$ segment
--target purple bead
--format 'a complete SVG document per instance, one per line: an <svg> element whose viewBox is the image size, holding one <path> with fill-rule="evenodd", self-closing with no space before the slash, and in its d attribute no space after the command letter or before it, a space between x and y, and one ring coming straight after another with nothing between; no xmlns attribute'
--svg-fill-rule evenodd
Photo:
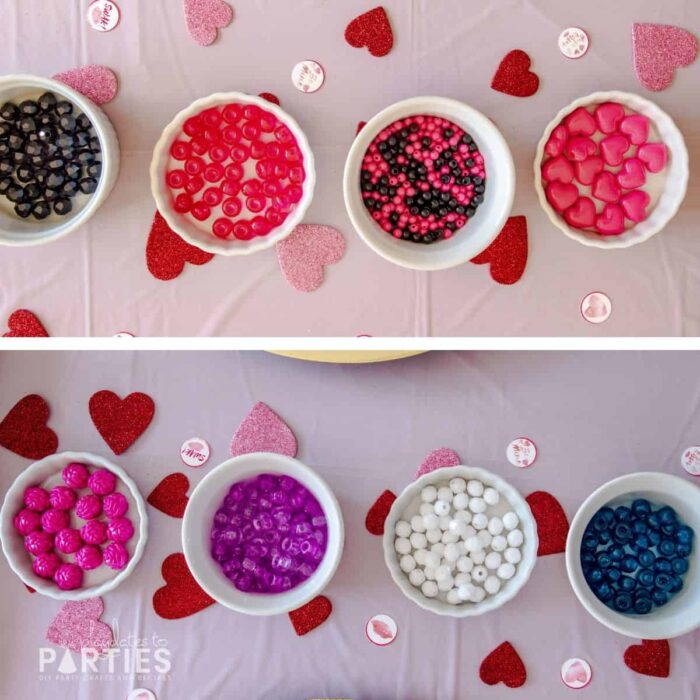
<svg viewBox="0 0 700 700"><path fill-rule="evenodd" d="M286 491L292 491L296 487L298 482L294 478L287 476L282 476L279 483L281 488Z"/></svg>
<svg viewBox="0 0 700 700"><path fill-rule="evenodd" d="M235 584L238 589L243 592L250 592L254 585L254 580L252 576L245 574L238 577Z"/></svg>
<svg viewBox="0 0 700 700"><path fill-rule="evenodd" d="M271 492L269 498L273 506L283 506L288 504L289 500L287 492L283 490L279 489Z"/></svg>
<svg viewBox="0 0 700 700"><path fill-rule="evenodd" d="M293 529L294 534L298 536L302 536L311 534L313 530L312 526L307 522L302 522L296 524Z"/></svg>
<svg viewBox="0 0 700 700"><path fill-rule="evenodd" d="M276 488L277 484L277 479L274 475L268 474L264 474L259 476L257 482L260 488L263 492L267 492L271 491Z"/></svg>
<svg viewBox="0 0 700 700"><path fill-rule="evenodd" d="M227 525L229 521L229 517L225 511L219 510L216 514L214 518L214 522L216 525L223 526Z"/></svg>
<svg viewBox="0 0 700 700"><path fill-rule="evenodd" d="M269 530L274 527L274 522L272 517L269 513L263 512L258 515L253 521L253 526L256 531L260 531Z"/></svg>
<svg viewBox="0 0 700 700"><path fill-rule="evenodd" d="M287 554L291 556L296 556L300 554L302 550L300 541L295 538L289 537L285 537L281 543L281 549Z"/></svg>

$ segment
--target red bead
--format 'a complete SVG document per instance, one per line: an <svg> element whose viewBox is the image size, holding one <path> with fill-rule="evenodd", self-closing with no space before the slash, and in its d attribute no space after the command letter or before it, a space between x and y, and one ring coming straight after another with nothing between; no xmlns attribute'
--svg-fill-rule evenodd
<svg viewBox="0 0 700 700"><path fill-rule="evenodd" d="M277 182L269 181L270 180L263 182L262 191L266 197L271 198L280 192L280 186Z"/></svg>
<svg viewBox="0 0 700 700"><path fill-rule="evenodd" d="M192 198L189 194L181 193L175 198L174 205L174 209L179 213L186 213L190 211L192 207Z"/></svg>
<svg viewBox="0 0 700 700"><path fill-rule="evenodd" d="M260 126L261 130L265 133L272 133L279 122L277 118L272 114L266 111L262 111L259 121Z"/></svg>
<svg viewBox="0 0 700 700"><path fill-rule="evenodd" d="M202 119L205 125L209 127L217 127L221 123L222 119L222 115L218 108L210 108L202 113Z"/></svg>
<svg viewBox="0 0 700 700"><path fill-rule="evenodd" d="M262 110L256 105L245 105L243 108L243 116L248 120L258 120L262 114Z"/></svg>
<svg viewBox="0 0 700 700"><path fill-rule="evenodd" d="M302 199L303 195L303 189L301 186L292 184L286 188L285 193L293 203L298 203Z"/></svg>
<svg viewBox="0 0 700 700"><path fill-rule="evenodd" d="M208 163L204 171L204 178L209 182L216 182L222 179L224 175L224 170L223 166L219 163Z"/></svg>
<svg viewBox="0 0 700 700"><path fill-rule="evenodd" d="M244 123L242 127L241 132L244 138L250 141L258 139L260 135L261 131L259 125L255 122L249 121Z"/></svg>
<svg viewBox="0 0 700 700"><path fill-rule="evenodd" d="M204 203L211 207L215 207L219 205L223 198L223 194L220 188L210 187L205 190L203 194L202 199Z"/></svg>
<svg viewBox="0 0 700 700"><path fill-rule="evenodd" d="M269 207L265 214L265 218L271 226L277 226L281 225L285 221L285 217L280 210L274 207Z"/></svg>
<svg viewBox="0 0 700 700"><path fill-rule="evenodd" d="M234 197L229 198L224 200L222 206L222 210L225 215L232 218L236 217L241 213L242 209L242 204L240 200Z"/></svg>
<svg viewBox="0 0 700 700"><path fill-rule="evenodd" d="M222 133L217 127L208 127L204 130L203 135L204 139L210 143L215 143L221 139Z"/></svg>
<svg viewBox="0 0 700 700"><path fill-rule="evenodd" d="M249 222L245 221L239 221L234 224L233 231L235 237L240 240L250 240L254 235L253 231Z"/></svg>
<svg viewBox="0 0 700 700"><path fill-rule="evenodd" d="M241 180L244 175L244 169L239 163L233 163L226 166L225 171L225 177L228 179L237 180Z"/></svg>
<svg viewBox="0 0 700 700"><path fill-rule="evenodd" d="M238 144L241 138L241 134L240 129L234 126L228 126L222 130L222 138L224 142L230 145Z"/></svg>
<svg viewBox="0 0 700 700"><path fill-rule="evenodd" d="M181 189L186 185L187 181L187 176L183 170L178 169L168 172L166 176L166 181L169 187L176 189Z"/></svg>
<svg viewBox="0 0 700 700"><path fill-rule="evenodd" d="M182 161L187 159L191 154L192 148L190 143L178 140L175 140L171 146L170 151L171 155L174 159Z"/></svg>
<svg viewBox="0 0 700 700"><path fill-rule="evenodd" d="M203 172L205 164L201 158L197 157L194 157L187 160L185 164L185 171L190 175L198 175Z"/></svg>
<svg viewBox="0 0 700 700"><path fill-rule="evenodd" d="M209 142L202 137L194 137L190 143L192 152L193 152L197 155L204 155L208 150L209 146Z"/></svg>
<svg viewBox="0 0 700 700"><path fill-rule="evenodd" d="M202 177L195 175L190 178L185 188L186 192L191 195L198 193L204 186L204 181Z"/></svg>
<svg viewBox="0 0 700 700"><path fill-rule="evenodd" d="M276 128L275 132L275 136L280 143L286 144L290 144L294 142L294 137L289 128L284 125L281 125Z"/></svg>
<svg viewBox="0 0 700 700"><path fill-rule="evenodd" d="M225 121L230 124L236 124L241 117L242 111L240 105L236 104L229 104L223 109L222 116Z"/></svg>
<svg viewBox="0 0 700 700"><path fill-rule="evenodd" d="M286 194L282 194L276 196L273 200L274 205L283 213L289 213L293 207L293 204L289 198Z"/></svg>
<svg viewBox="0 0 700 700"><path fill-rule="evenodd" d="M233 232L233 226L232 222L225 218L220 218L214 221L212 228L212 231L216 237L223 239L227 239Z"/></svg>
<svg viewBox="0 0 700 700"><path fill-rule="evenodd" d="M272 161L267 160L261 160L256 163L256 173L261 179L266 180L274 175L274 169Z"/></svg>
<svg viewBox="0 0 700 700"><path fill-rule="evenodd" d="M249 211L253 213L259 213L265 208L266 202L265 198L261 196L253 196L246 199L246 206Z"/></svg>
<svg viewBox="0 0 700 700"><path fill-rule="evenodd" d="M274 160L278 159L282 153L282 148L279 143L272 142L268 142L265 147L266 151L266 156L271 159Z"/></svg>
<svg viewBox="0 0 700 700"><path fill-rule="evenodd" d="M294 166L289 169L288 175L291 182L296 183L303 183L305 180L305 169L301 166Z"/></svg>
<svg viewBox="0 0 700 700"><path fill-rule="evenodd" d="M285 158L287 162L292 163L300 162L302 159L302 154L300 149L296 146L292 146L285 149Z"/></svg>
<svg viewBox="0 0 700 700"><path fill-rule="evenodd" d="M191 212L193 217L200 221L204 221L211 216L211 211L209 206L202 202L198 202L193 205Z"/></svg>
<svg viewBox="0 0 700 700"><path fill-rule="evenodd" d="M201 119L197 116L188 119L184 122L183 126L183 130L185 134L192 137L198 135L204 129L203 124Z"/></svg>
<svg viewBox="0 0 700 700"><path fill-rule="evenodd" d="M254 141L251 143L250 152L252 157L257 160L264 158L265 154L266 144L260 141Z"/></svg>
<svg viewBox="0 0 700 700"><path fill-rule="evenodd" d="M225 179L221 186L222 191L225 196L235 196L239 194L241 189L240 182L236 180Z"/></svg>
<svg viewBox="0 0 700 700"><path fill-rule="evenodd" d="M253 233L257 236L264 236L270 233L272 227L264 217L258 216L253 218L251 222L251 226Z"/></svg>
<svg viewBox="0 0 700 700"><path fill-rule="evenodd" d="M288 177L289 173L289 168L284 162L280 161L274 161L273 166L273 176L278 179L284 179Z"/></svg>
<svg viewBox="0 0 700 700"><path fill-rule="evenodd" d="M255 179L251 179L244 182L242 186L242 192L247 196L251 196L259 194L261 191L261 182Z"/></svg>
<svg viewBox="0 0 700 700"><path fill-rule="evenodd" d="M229 154L229 150L224 144L218 143L220 144L215 144L210 148L209 153L210 159L217 163L220 163L228 159Z"/></svg>
<svg viewBox="0 0 700 700"><path fill-rule="evenodd" d="M242 144L238 144L231 149L231 157L234 162L238 163L242 163L246 161L249 157L249 149Z"/></svg>

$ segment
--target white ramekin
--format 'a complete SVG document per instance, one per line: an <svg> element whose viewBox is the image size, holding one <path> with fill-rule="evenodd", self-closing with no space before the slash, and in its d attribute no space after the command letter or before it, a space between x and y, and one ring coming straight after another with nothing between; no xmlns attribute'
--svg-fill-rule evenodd
<svg viewBox="0 0 700 700"><path fill-rule="evenodd" d="M700 626L700 576L697 549L700 532L700 489L684 479L664 473L643 472L628 474L608 482L597 489L583 502L571 523L566 546L566 563L569 580L576 595L583 607L599 622L617 633L638 639L669 639L689 632ZM652 504L667 505L675 509L679 517L696 532L696 536L689 569L685 576L683 589L663 607L655 608L648 615L626 615L610 609L596 597L584 577L580 559L581 542L586 528L597 511L604 506L628 505L634 498L647 498Z"/></svg>
<svg viewBox="0 0 700 700"><path fill-rule="evenodd" d="M407 486L394 502L384 525L383 546L385 561L392 578L404 595L425 610L441 615L460 618L480 615L497 609L512 599L527 582L536 563L539 540L535 521L528 504L516 489L500 477L484 469L464 465L439 469L424 475ZM396 523L418 513L421 490L426 486L446 482L458 476L466 480L476 479L498 490L518 518L525 538L521 549L522 559L513 578L507 581L496 595L486 597L480 604L464 603L460 605L452 605L438 599L425 597L419 588L413 586L399 565L399 558L394 548Z"/></svg>
<svg viewBox="0 0 700 700"><path fill-rule="evenodd" d="M686 195L689 178L689 157L683 136L671 117L652 102L635 94L616 91L594 93L576 100L561 110L548 125L538 145L534 163L535 188L541 206L554 226L571 238L587 246L608 249L626 248L644 242L665 228L677 213ZM602 235L570 227L563 218L549 205L542 182L541 171L545 147L554 129L575 109L611 101L617 102L651 120L662 142L667 146L670 155L667 169L665 186L656 205L646 220L637 224L620 235Z"/></svg>
<svg viewBox="0 0 700 700"><path fill-rule="evenodd" d="M118 177L120 158L119 144L116 133L110 121L104 112L90 100L61 82L45 77L29 75L9 75L0 77L0 105L9 100L21 100L36 97L46 91L51 91L71 102L89 118L100 141L102 153L102 170L96 191L86 199L83 205L64 217L51 216L43 221L37 221L31 218L22 220L0 207L0 244L10 246L32 246L50 242L64 236L80 227L92 217L110 194Z"/></svg>
<svg viewBox="0 0 700 700"><path fill-rule="evenodd" d="M509 147L497 127L485 116L471 107L459 101L442 97L416 97L391 105L372 118L363 128L354 141L347 157L344 174L344 198L347 211L357 233L373 251L389 261L406 268L420 270L438 270L456 267L469 261L487 248L501 231L511 211L515 192L515 168ZM448 239L429 245L423 245L396 239L378 226L364 206L360 186L360 176L363 157L374 139L382 130L397 120L416 115L430 115L448 119L462 128L473 136L484 158L487 178L485 200L464 228Z"/></svg>
<svg viewBox="0 0 700 700"><path fill-rule="evenodd" d="M11 568L24 583L42 594L55 599L73 601L101 596L114 589L130 575L141 558L146 544L148 532L148 518L144 501L135 483L123 469L104 458L89 453L77 452L64 452L49 456L31 465L20 474L6 493L0 514L0 539L3 551ZM41 485L49 488L62 484L61 472L64 467L73 462L83 463L88 466L103 467L113 472L125 488L119 489L127 498L130 506L128 516L134 525L135 535L126 545L131 557L126 567L117 573L104 566L85 573L85 587L76 590L62 591L52 582L37 576L32 570L32 556L24 549L22 537L14 530L13 521L15 515L23 506L23 494L27 487ZM76 519L75 526L80 524Z"/></svg>
<svg viewBox="0 0 700 700"><path fill-rule="evenodd" d="M187 563L194 577L207 594L223 605L235 611L258 616L283 614L298 608L317 596L326 586L334 575L342 555L344 542L344 523L337 499L325 481L314 471L296 459L275 453L252 453L230 459L217 466L199 483L191 495L185 512L182 530L182 544ZM241 593L226 577L210 552L210 534L215 514L233 484L263 473L284 474L292 477L301 483L318 499L327 520L328 534L327 548L323 560L310 578L292 590L277 594Z"/></svg>
<svg viewBox="0 0 700 700"><path fill-rule="evenodd" d="M155 147L150 169L151 189L159 211L170 227L187 242L209 253L230 256L255 253L272 247L289 235L302 220L313 198L316 180L314 158L306 136L296 121L280 107L262 98L238 92L216 93L196 101L176 115L165 128ZM173 205L173 198L165 180L170 154L169 150L172 143L181 132L182 126L187 119L207 109L229 104L255 105L273 114L291 130L303 155L303 163L306 173L302 198L282 225L275 228L266 236L257 236L247 241L218 239L211 231L200 228L189 218L175 211Z"/></svg>

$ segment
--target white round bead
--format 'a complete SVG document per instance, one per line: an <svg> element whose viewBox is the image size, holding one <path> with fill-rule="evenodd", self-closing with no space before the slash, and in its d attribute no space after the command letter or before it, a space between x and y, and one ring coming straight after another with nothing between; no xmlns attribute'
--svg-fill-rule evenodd
<svg viewBox="0 0 700 700"><path fill-rule="evenodd" d="M504 527L502 520L499 518L494 516L489 520L488 525L488 530L491 535L494 536L500 535L503 531Z"/></svg>
<svg viewBox="0 0 700 700"><path fill-rule="evenodd" d="M435 568L426 566L423 570L426 578L428 580L434 581L435 579Z"/></svg>
<svg viewBox="0 0 700 700"><path fill-rule="evenodd" d="M395 529L395 533L398 537L403 538L408 538L412 531L410 524L406 521L401 520L396 523Z"/></svg>
<svg viewBox="0 0 700 700"><path fill-rule="evenodd" d="M466 510L457 510L454 514L454 519L461 520L468 524L472 521L472 515L470 511Z"/></svg>
<svg viewBox="0 0 700 700"><path fill-rule="evenodd" d="M423 517L419 515L414 515L411 519L410 523L411 527L414 532L423 533L426 531L426 528L423 521Z"/></svg>
<svg viewBox="0 0 700 700"><path fill-rule="evenodd" d="M423 522L425 526L426 530L435 529L439 528L439 517L433 512L423 516Z"/></svg>
<svg viewBox="0 0 700 700"><path fill-rule="evenodd" d="M459 510L467 509L469 503L470 497L465 493L459 493L454 496L452 503L454 509Z"/></svg>
<svg viewBox="0 0 700 700"><path fill-rule="evenodd" d="M437 528L427 530L426 535L427 541L432 544L434 544L441 541L442 535L443 534L441 530Z"/></svg>
<svg viewBox="0 0 700 700"><path fill-rule="evenodd" d="M426 503L431 503L435 501L437 497L437 490L433 485L429 485L424 487L421 491L421 500Z"/></svg>
<svg viewBox="0 0 700 700"><path fill-rule="evenodd" d="M487 508L487 505L483 498L477 497L472 497L469 502L469 509L472 513L476 514L480 514L485 512Z"/></svg>
<svg viewBox="0 0 700 700"><path fill-rule="evenodd" d="M479 586L475 586L470 598L471 602L475 603L479 603L483 601L486 596L484 589Z"/></svg>
<svg viewBox="0 0 700 700"><path fill-rule="evenodd" d="M425 558L427 554L427 550L417 550L413 555L416 562L419 566L425 566Z"/></svg>
<svg viewBox="0 0 700 700"><path fill-rule="evenodd" d="M416 567L416 563L414 557L409 554L401 556L400 563L400 567L403 572L408 573L412 572Z"/></svg>
<svg viewBox="0 0 700 700"><path fill-rule="evenodd" d="M435 577L438 582L451 578L451 571L449 567L444 565L437 566L435 573Z"/></svg>
<svg viewBox="0 0 700 700"><path fill-rule="evenodd" d="M425 582L426 578L424 571L419 568L417 568L409 573L409 580L412 585L418 587L422 585Z"/></svg>
<svg viewBox="0 0 700 700"><path fill-rule="evenodd" d="M500 553L492 551L486 555L484 564L488 570L497 570L502 562L502 558Z"/></svg>
<svg viewBox="0 0 700 700"><path fill-rule="evenodd" d="M433 581L427 580L421 585L421 590L424 595L429 598L433 598L437 596L438 592L438 588L437 584Z"/></svg>
<svg viewBox="0 0 700 700"><path fill-rule="evenodd" d="M498 504L500 500L500 494L496 489L492 487L487 487L484 492L483 497L487 504L492 506Z"/></svg>
<svg viewBox="0 0 700 700"><path fill-rule="evenodd" d="M477 537L481 543L483 548L485 549L489 547L492 541L492 537L487 530L481 530L477 533Z"/></svg>
<svg viewBox="0 0 700 700"><path fill-rule="evenodd" d="M459 537L456 533L447 530L443 532L441 540L444 544L455 543L458 541Z"/></svg>
<svg viewBox="0 0 700 700"><path fill-rule="evenodd" d="M478 480L470 480L467 484L467 491L470 496L474 497L478 497L482 495L484 491L484 486L482 482Z"/></svg>
<svg viewBox="0 0 700 700"><path fill-rule="evenodd" d="M470 553L470 557L474 563L474 564L479 565L483 564L485 560L486 553L482 550Z"/></svg>
<svg viewBox="0 0 700 700"><path fill-rule="evenodd" d="M473 591L475 587L470 583L464 583L459 586L457 590L461 601L471 601Z"/></svg>
<svg viewBox="0 0 700 700"><path fill-rule="evenodd" d="M453 519L448 516L450 515L446 515L439 518L439 528L443 531L445 531L449 529L449 524L451 521Z"/></svg>
<svg viewBox="0 0 700 700"><path fill-rule="evenodd" d="M449 503L453 500L453 493L451 489L447 486L443 486L438 489L437 496L438 500L443 500Z"/></svg>
<svg viewBox="0 0 700 700"><path fill-rule="evenodd" d="M460 553L460 556L463 556L467 554L466 546L464 540L459 540L456 544Z"/></svg>
<svg viewBox="0 0 700 700"><path fill-rule="evenodd" d="M463 537L466 532L469 525L462 520L452 519L449 525L449 531L454 533L460 537Z"/></svg>
<svg viewBox="0 0 700 700"><path fill-rule="evenodd" d="M420 515L424 516L430 514L434 514L434 508L432 503L422 503L419 508Z"/></svg>
<svg viewBox="0 0 700 700"><path fill-rule="evenodd" d="M503 580L508 580L512 578L515 573L515 568L513 564L509 563L504 563L498 568L497 573L498 577Z"/></svg>
<svg viewBox="0 0 700 700"><path fill-rule="evenodd" d="M452 605L458 605L462 602L459 596L457 589L453 588L447 592L446 599L447 602Z"/></svg>
<svg viewBox="0 0 700 700"><path fill-rule="evenodd" d="M472 577L472 580L478 583L483 583L489 575L487 570L485 566L480 565L475 567L471 573Z"/></svg>
<svg viewBox="0 0 700 700"><path fill-rule="evenodd" d="M399 538L395 539L395 548L396 552L402 555L410 553L412 548L409 540L405 538Z"/></svg>
<svg viewBox="0 0 700 700"><path fill-rule="evenodd" d="M462 493L466 491L467 485L466 481L462 478L456 477L449 482L449 486L452 492L456 494Z"/></svg>
<svg viewBox="0 0 700 700"><path fill-rule="evenodd" d="M524 538L522 531L518 529L513 529L507 534L507 539L509 546L514 547L519 547L523 544Z"/></svg>
<svg viewBox="0 0 700 700"><path fill-rule="evenodd" d="M447 516L450 511L450 503L446 501L442 500L437 500L434 504L434 511L437 516L442 517Z"/></svg>
<svg viewBox="0 0 700 700"><path fill-rule="evenodd" d="M454 588L454 581L451 575L450 577L441 581L438 581L438 588L440 591L447 592Z"/></svg>
<svg viewBox="0 0 700 700"><path fill-rule="evenodd" d="M482 551L483 547L480 541L477 536L473 536L468 538L465 542L467 551L472 553Z"/></svg>
<svg viewBox="0 0 700 700"><path fill-rule="evenodd" d="M458 559L456 565L458 570L463 573L467 573L471 572L474 566L474 563L470 557L463 556Z"/></svg>
<svg viewBox="0 0 700 700"><path fill-rule="evenodd" d="M476 529L472 526L468 524L465 534L463 535L463 539L465 540L472 536L475 536L477 533Z"/></svg>
<svg viewBox="0 0 700 700"><path fill-rule="evenodd" d="M444 550L445 545L441 542L440 542L433 544L430 548L431 552L435 553L442 557Z"/></svg>
<svg viewBox="0 0 700 700"><path fill-rule="evenodd" d="M444 557L447 561L451 562L455 562L459 559L460 555L460 551L456 544L451 543L446 545L444 552Z"/></svg>
<svg viewBox="0 0 700 700"><path fill-rule="evenodd" d="M502 519L504 525L507 530L512 530L518 526L519 522L518 516L513 512L509 512L504 515Z"/></svg>
<svg viewBox="0 0 700 700"><path fill-rule="evenodd" d="M501 535L496 535L498 536L493 537L491 544L491 549L497 552L501 552L505 550L507 546L507 538Z"/></svg>
<svg viewBox="0 0 700 700"><path fill-rule="evenodd" d="M431 551L426 554L425 559L425 566L429 568L436 569L440 565L441 557L439 553Z"/></svg>
<svg viewBox="0 0 700 700"><path fill-rule="evenodd" d="M471 575L468 573L459 572L454 576L455 586L459 586L471 582Z"/></svg>
<svg viewBox="0 0 700 700"><path fill-rule="evenodd" d="M495 595L499 591L501 587L501 583L500 579L496 576L490 575L492 576L488 576L484 583L484 588L489 595Z"/></svg>
<svg viewBox="0 0 700 700"><path fill-rule="evenodd" d="M519 549L515 548L507 548L504 553L504 559L508 562L512 564L516 564L520 562L522 558L522 555Z"/></svg>
<svg viewBox="0 0 700 700"><path fill-rule="evenodd" d="M410 543L414 549L420 550L422 549L426 549L427 545L427 539L425 534L421 533L414 532L410 537Z"/></svg>
<svg viewBox="0 0 700 700"><path fill-rule="evenodd" d="M482 530L487 528L489 520L487 515L484 513L478 513L473 516L471 525L477 530Z"/></svg>

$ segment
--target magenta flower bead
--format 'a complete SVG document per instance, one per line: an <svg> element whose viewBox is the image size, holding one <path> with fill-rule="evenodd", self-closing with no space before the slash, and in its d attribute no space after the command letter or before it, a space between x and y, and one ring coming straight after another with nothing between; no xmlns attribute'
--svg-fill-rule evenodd
<svg viewBox="0 0 700 700"><path fill-rule="evenodd" d="M134 527L129 518L119 517L109 521L107 528L107 537L114 542L123 543L128 541L134 535Z"/></svg>
<svg viewBox="0 0 700 700"><path fill-rule="evenodd" d="M69 510L73 508L77 500L77 495L74 490L66 486L56 486L50 492L49 496L51 507L60 510Z"/></svg>
<svg viewBox="0 0 700 700"><path fill-rule="evenodd" d="M65 511L52 508L43 513L41 517L41 524L43 529L50 534L55 534L69 525L69 514Z"/></svg>
<svg viewBox="0 0 700 700"><path fill-rule="evenodd" d="M52 578L62 564L62 561L58 555L53 552L39 554L34 560L32 566L34 573L38 576L42 578L48 579Z"/></svg>
<svg viewBox="0 0 700 700"><path fill-rule="evenodd" d="M28 509L42 513L50 507L49 493L44 489L40 487L28 487L24 493L24 504Z"/></svg>
<svg viewBox="0 0 700 700"><path fill-rule="evenodd" d="M60 552L68 554L77 552L83 544L83 541L79 532L79 531L73 528L64 528L57 533L54 540L55 548Z"/></svg>
<svg viewBox="0 0 700 700"><path fill-rule="evenodd" d="M103 562L109 567L115 570L121 570L126 566L129 560L129 555L127 549L122 543L112 542L105 547L103 551Z"/></svg>
<svg viewBox="0 0 700 700"><path fill-rule="evenodd" d="M41 517L37 512L27 509L23 509L14 517L13 524L16 530L20 535L25 536L34 531L38 530L41 525Z"/></svg>
<svg viewBox="0 0 700 700"><path fill-rule="evenodd" d="M42 530L38 530L28 534L24 539L24 548L30 553L36 556L49 552L53 549L54 543L54 539L52 535Z"/></svg>
<svg viewBox="0 0 700 700"><path fill-rule="evenodd" d="M103 563L103 554L101 549L99 546L91 545L83 545L76 553L75 560L77 565L84 570L92 570L97 568Z"/></svg>
<svg viewBox="0 0 700 700"><path fill-rule="evenodd" d="M69 563L60 565L53 576L54 581L61 590L74 590L80 588L83 582L83 570L76 564Z"/></svg>
<svg viewBox="0 0 700 700"><path fill-rule="evenodd" d="M101 468L93 472L88 479L88 486L95 494L103 496L111 493L116 489L117 478L112 472L105 468Z"/></svg>
<svg viewBox="0 0 700 700"><path fill-rule="evenodd" d="M104 497L102 501L102 506L104 514L109 518L116 518L124 515L128 510L129 506L127 498L121 492L114 492Z"/></svg>
<svg viewBox="0 0 700 700"><path fill-rule="evenodd" d="M76 504L75 511L78 517L84 520L89 520L98 517L102 511L102 502L98 495L88 494L79 498Z"/></svg>
<svg viewBox="0 0 700 700"><path fill-rule="evenodd" d="M85 544L98 545L104 544L107 540L107 527L105 523L99 520L89 520L80 530L80 534Z"/></svg>
<svg viewBox="0 0 700 700"><path fill-rule="evenodd" d="M77 463L71 463L64 468L62 472L62 477L65 484L71 488L80 489L84 488L87 486L89 474L88 468L83 464Z"/></svg>

